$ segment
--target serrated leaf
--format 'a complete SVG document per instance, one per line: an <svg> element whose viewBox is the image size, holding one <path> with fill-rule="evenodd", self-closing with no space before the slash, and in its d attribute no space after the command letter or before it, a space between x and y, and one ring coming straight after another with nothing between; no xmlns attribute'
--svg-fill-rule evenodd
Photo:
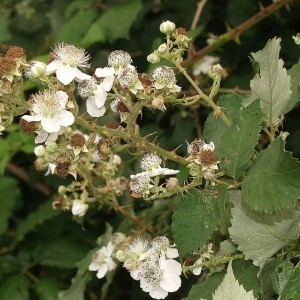
<svg viewBox="0 0 300 300"><path fill-rule="evenodd" d="M227 129L222 138L222 143L216 151L220 160L222 161L221 168L223 170L229 175L236 179L242 176L244 172L249 166L249 162L255 146L256 146L261 128L260 124L262 119L262 114L258 102L256 101L249 106L238 111L232 116L233 120L233 124L229 127Z"/></svg>
<svg viewBox="0 0 300 300"><path fill-rule="evenodd" d="M232 216L231 223L232 225L229 229L230 236L233 242L238 245L238 249L244 254L246 259L252 259L254 264L261 267L265 261L276 253L281 249L291 244L299 237L300 231L300 227L299 223L300 217L300 207L286 209L282 210L275 215L272 215L251 211L246 207L241 204L239 191L229 193L230 201L234 203L234 208L232 208Z"/></svg>
<svg viewBox="0 0 300 300"><path fill-rule="evenodd" d="M16 232L16 240L20 241L24 239L25 235L36 228L36 226L51 218L56 214L53 210L52 205L52 199L49 199L49 200L39 206L37 209L27 216L27 218L19 223Z"/></svg>
<svg viewBox="0 0 300 300"><path fill-rule="evenodd" d="M241 105L244 97L232 94L220 98L218 105L222 107L232 122L231 126L224 125L222 120L217 119L216 120L212 113L205 124L204 135L208 141L213 141L215 145L218 158L220 162L221 169L225 171L226 175L230 176L236 179L242 176L249 165L250 158L257 143L261 128L260 124L262 120L262 114L259 106L259 102L256 101L244 109Z"/></svg>
<svg viewBox="0 0 300 300"><path fill-rule="evenodd" d="M98 18L90 27L83 40L83 43L86 47L94 43L99 42L112 42L120 38L127 39L129 38L129 31L132 24L133 23L142 7L140 0L130 0L111 7Z"/></svg>
<svg viewBox="0 0 300 300"><path fill-rule="evenodd" d="M212 274L212 275L208 277L202 282L198 284L194 284L189 292L187 300L202 300L200 299L212 300L212 295L214 291L215 291L222 281L224 277L225 271L220 272Z"/></svg>
<svg viewBox="0 0 300 300"><path fill-rule="evenodd" d="M213 141L216 147L216 151L222 144L222 138L229 126L225 125L223 120L220 118L216 118L212 111L209 115L205 123L203 133L204 136L207 141ZM221 96L217 104L225 112L228 119L233 123L232 116L237 114L240 110L243 99L244 101L244 96L239 95L235 94L228 94L230 95Z"/></svg>
<svg viewBox="0 0 300 300"><path fill-rule="evenodd" d="M14 207L16 203L20 196L20 190L18 187L18 183L14 178L8 177L2 177L0 181L0 202L1 206L0 213L0 235L5 231L8 225L8 222L11 216Z"/></svg>
<svg viewBox="0 0 300 300"><path fill-rule="evenodd" d="M286 107L287 112L291 110L300 99L300 81L299 77L300 71L300 58L299 61L290 69L287 72L291 79L291 89L292 93L290 98L289 105L287 105L287 109Z"/></svg>
<svg viewBox="0 0 300 300"><path fill-rule="evenodd" d="M69 289L65 291L60 291L58 299L61 300L85 300L84 293L86 284L90 279L90 274L88 271L82 274L77 273L76 277L72 279L72 283Z"/></svg>
<svg viewBox="0 0 300 300"><path fill-rule="evenodd" d="M239 259L240 260L234 260L232 264L234 275L240 284L244 287L246 291L248 291L252 290L253 293L255 297L258 297L260 292L262 292L262 288L261 283L257 276L259 269L258 267L254 265L252 261Z"/></svg>
<svg viewBox="0 0 300 300"><path fill-rule="evenodd" d="M172 231L181 259L182 259L185 254L190 253L206 244L212 233L217 227L221 220L222 214L227 196L227 189L223 186L217 186L202 190L194 189L190 191L177 202L175 212L172 217Z"/></svg>
<svg viewBox="0 0 300 300"><path fill-rule="evenodd" d="M294 266L290 261L286 261L286 260L281 262L276 266L276 270L272 273L270 275L271 280L274 291L279 295L287 283L293 272Z"/></svg>
<svg viewBox="0 0 300 300"><path fill-rule="evenodd" d="M24 275L15 275L8 277L0 283L0 294L1 300L29 300L29 287L30 283L28 278Z"/></svg>
<svg viewBox="0 0 300 300"><path fill-rule="evenodd" d="M223 280L217 289L214 293L212 299L215 300L222 300L226 299L231 300L253 300L257 299L254 296L252 291L246 292L246 291L243 286L239 284L239 283L236 279L233 273L232 266L232 261L231 261L228 266L226 275L225 275Z"/></svg>
<svg viewBox="0 0 300 300"><path fill-rule="evenodd" d="M280 294L280 299L283 300L295 299L299 299L300 291L300 264L298 263L293 270L288 279L284 288Z"/></svg>
<svg viewBox="0 0 300 300"><path fill-rule="evenodd" d="M277 121L280 116L288 111L289 104L291 93L291 80L287 73L286 69L283 66L283 60L279 59L280 45L280 38L273 38L267 42L266 46L261 50L255 53L251 53L253 60L259 64L259 71L250 82L251 92L249 97L245 99L244 104L246 107L255 100L260 99L261 110L264 113L266 122L273 126Z"/></svg>
<svg viewBox="0 0 300 300"><path fill-rule="evenodd" d="M283 208L293 207L300 195L300 163L292 157L291 153L284 151L284 143L280 136L276 141L272 142L269 146L258 155L253 165L250 169L246 177L242 183L242 202L254 210L269 213L273 213Z"/></svg>

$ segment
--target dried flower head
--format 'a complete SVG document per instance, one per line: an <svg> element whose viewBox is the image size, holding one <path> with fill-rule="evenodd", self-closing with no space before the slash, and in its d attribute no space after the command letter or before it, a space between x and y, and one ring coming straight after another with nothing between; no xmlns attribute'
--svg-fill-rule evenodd
<svg viewBox="0 0 300 300"><path fill-rule="evenodd" d="M132 63L132 59L130 55L126 52L122 50L116 50L112 52L111 52L109 56L108 57L108 65L109 67L113 67L116 73L118 74L124 70Z"/></svg>
<svg viewBox="0 0 300 300"><path fill-rule="evenodd" d="M154 83L154 87L159 90L161 89L165 89L169 91L170 92L178 92L182 89L180 87L176 85L176 79L175 74L172 68L165 66L161 66L156 68L155 68L152 74L152 79Z"/></svg>

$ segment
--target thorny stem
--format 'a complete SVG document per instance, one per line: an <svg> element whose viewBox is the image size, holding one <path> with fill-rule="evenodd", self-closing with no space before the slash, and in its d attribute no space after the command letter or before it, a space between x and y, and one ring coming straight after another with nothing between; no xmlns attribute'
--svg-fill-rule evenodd
<svg viewBox="0 0 300 300"><path fill-rule="evenodd" d="M219 265L227 263L233 260L239 259L243 259L245 256L242 254L238 254L233 256L227 257L225 257L221 259L214 259L210 261L202 262L204 263L188 266L183 265L182 269L183 273L186 273L187 271L191 271L194 269L201 267L205 267L210 268L215 267Z"/></svg>
<svg viewBox="0 0 300 300"><path fill-rule="evenodd" d="M101 135L104 135L108 137L117 137L122 139L134 147L144 149L148 151L150 150L157 153L166 158L177 162L183 165L187 165L188 163L185 158L183 158L177 155L172 151L168 151L148 141L143 137L135 137L130 133L125 130L114 129L102 126L96 125L95 123L91 123L79 117L76 117L76 123L92 132L95 131Z"/></svg>
<svg viewBox="0 0 300 300"><path fill-rule="evenodd" d="M294 0L278 0L270 5L261 9L259 12L235 28L229 30L225 33L219 36L217 41L211 45L209 45L198 51L194 53L193 57L189 57L183 62L183 66L186 67L191 65L200 58L210 53L219 48L223 45L232 40L238 41L241 34L259 22L284 6L286 6Z"/></svg>
<svg viewBox="0 0 300 300"><path fill-rule="evenodd" d="M175 62L174 63L176 66L180 71L187 79L197 92L201 98L205 100L214 110L216 115L221 117L225 123L229 126L231 125L231 122L230 121L222 111L214 102L212 99L202 92L202 91L188 74L186 71L179 63Z"/></svg>

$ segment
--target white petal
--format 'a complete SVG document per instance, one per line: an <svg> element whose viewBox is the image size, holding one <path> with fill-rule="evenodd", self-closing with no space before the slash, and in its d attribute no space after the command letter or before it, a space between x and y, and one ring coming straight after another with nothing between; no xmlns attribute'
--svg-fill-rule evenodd
<svg viewBox="0 0 300 300"><path fill-rule="evenodd" d="M63 65L61 61L57 60L55 60L53 61L47 65L46 70L46 75L48 75L53 73L59 68L63 66L61 65Z"/></svg>
<svg viewBox="0 0 300 300"><path fill-rule="evenodd" d="M60 130L60 124L57 124L55 120L52 118L44 118L41 120L41 124L44 130L48 132L48 133L57 132Z"/></svg>
<svg viewBox="0 0 300 300"><path fill-rule="evenodd" d="M58 80L65 85L67 85L71 83L74 79L76 75L76 68L73 68L69 66L62 66L56 70L56 75Z"/></svg>
<svg viewBox="0 0 300 300"><path fill-rule="evenodd" d="M69 96L68 95L66 92L62 91L58 91L54 94L58 95L56 96L59 97L61 107L65 108L68 101Z"/></svg>
<svg viewBox="0 0 300 300"><path fill-rule="evenodd" d="M106 67L104 68L98 68L95 70L95 74L98 78L113 76L114 74L114 69L110 67Z"/></svg>
<svg viewBox="0 0 300 300"><path fill-rule="evenodd" d="M90 97L93 98L94 98L95 105L99 108L102 108L100 107L104 106L105 102L107 98L107 94L103 88L99 87L100 88L96 88L98 89L94 91L94 97Z"/></svg>
<svg viewBox="0 0 300 300"><path fill-rule="evenodd" d="M104 106L100 108L99 108L94 104L96 103L89 98L88 98L86 102L87 112L88 112L90 116L94 117L98 117L103 116L106 110Z"/></svg>
<svg viewBox="0 0 300 300"><path fill-rule="evenodd" d="M172 273L164 273L160 282L160 287L164 290L168 292L174 292L178 290L180 288L181 284L181 280L180 276L176 275L175 275Z"/></svg>
<svg viewBox="0 0 300 300"><path fill-rule="evenodd" d="M108 268L106 264L101 264L99 268L96 276L98 276L96 277L100 279L103 278L105 276L108 270Z"/></svg>
<svg viewBox="0 0 300 300"><path fill-rule="evenodd" d="M94 262L93 262L89 265L88 269L91 271L97 271L99 267L99 264Z"/></svg>
<svg viewBox="0 0 300 300"><path fill-rule="evenodd" d="M141 278L140 282L140 286L143 291L148 292L149 292L155 288L152 284L145 280L146 279Z"/></svg>
<svg viewBox="0 0 300 300"><path fill-rule="evenodd" d="M61 111L60 114L53 118L53 120L55 120L62 126L66 127L73 124L75 119L72 113L64 110L65 111Z"/></svg>
<svg viewBox="0 0 300 300"><path fill-rule="evenodd" d="M167 297L168 294L169 293L159 287L157 287L155 288L149 292L149 295L154 299L163 299Z"/></svg>
<svg viewBox="0 0 300 300"><path fill-rule="evenodd" d="M100 85L104 90L108 92L112 87L114 82L114 76L111 76L104 78L104 80L102 81Z"/></svg>
<svg viewBox="0 0 300 300"><path fill-rule="evenodd" d="M41 120L41 116L37 115L25 115L21 117L23 119L28 122L36 121L40 121Z"/></svg>
<svg viewBox="0 0 300 300"><path fill-rule="evenodd" d="M202 267L199 267L192 270L192 271L194 275L200 275L202 270ZM202 257L200 257L194 264L194 265L201 264L203 261Z"/></svg>
<svg viewBox="0 0 300 300"><path fill-rule="evenodd" d="M168 258L175 258L179 257L179 254L177 249L175 248L168 247L166 255Z"/></svg>
<svg viewBox="0 0 300 300"><path fill-rule="evenodd" d="M75 77L76 81L80 82L84 80L88 80L92 77L89 75L84 73L78 69L76 69L75 72Z"/></svg>

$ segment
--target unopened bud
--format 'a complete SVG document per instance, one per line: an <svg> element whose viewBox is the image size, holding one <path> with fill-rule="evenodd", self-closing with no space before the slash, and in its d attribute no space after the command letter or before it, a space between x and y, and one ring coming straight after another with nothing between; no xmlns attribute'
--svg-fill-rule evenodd
<svg viewBox="0 0 300 300"><path fill-rule="evenodd" d="M44 77L46 70L46 64L42 62L36 61L35 61L31 63L25 74L26 74L27 77L35 79L39 78Z"/></svg>
<svg viewBox="0 0 300 300"><path fill-rule="evenodd" d="M157 50L159 53L163 53L167 51L168 48L166 43L164 43L160 45Z"/></svg>
<svg viewBox="0 0 300 300"><path fill-rule="evenodd" d="M127 256L126 256L124 251L123 250L119 250L116 252L116 256L117 260L121 261L119 262L124 262L126 260Z"/></svg>
<svg viewBox="0 0 300 300"><path fill-rule="evenodd" d="M67 190L65 186L61 185L58 187L58 193L61 195L65 194Z"/></svg>
<svg viewBox="0 0 300 300"><path fill-rule="evenodd" d="M166 187L168 190L172 190L176 189L179 185L178 183L178 179L174 177L170 177L167 181L166 183Z"/></svg>
<svg viewBox="0 0 300 300"><path fill-rule="evenodd" d="M152 107L158 109L164 106L164 99L163 97L159 95L160 96L155 97L151 103Z"/></svg>
<svg viewBox="0 0 300 300"><path fill-rule="evenodd" d="M174 23L170 21L166 21L162 23L161 23L160 27L160 31L163 33L168 34L170 34L175 31L176 27L175 23Z"/></svg>
<svg viewBox="0 0 300 300"><path fill-rule="evenodd" d="M160 60L159 56L154 52L150 54L147 56L147 61L151 63L158 63Z"/></svg>
<svg viewBox="0 0 300 300"><path fill-rule="evenodd" d="M58 148L58 144L57 146L56 142L51 142L47 144L46 149L47 153L50 154L55 154Z"/></svg>

